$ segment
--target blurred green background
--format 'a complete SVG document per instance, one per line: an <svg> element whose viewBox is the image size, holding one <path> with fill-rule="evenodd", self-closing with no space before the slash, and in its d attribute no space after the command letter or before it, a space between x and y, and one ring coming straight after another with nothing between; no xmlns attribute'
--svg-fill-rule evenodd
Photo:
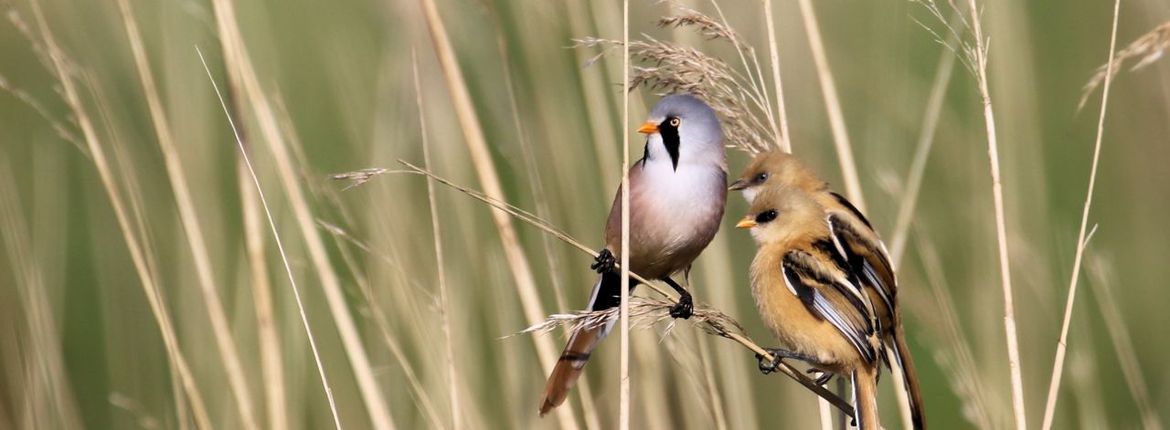
<svg viewBox="0 0 1170 430"><path fill-rule="evenodd" d="M205 403L205 425L220 428L327 428L334 425L290 284L222 111L195 49L203 50L218 85L230 90L256 171L287 253L344 428L443 427L498 428L614 428L618 413L618 349L616 336L600 349L586 370L587 390L576 390L561 415L535 416L546 374L532 335L505 337L531 324L487 206L445 187L435 189L445 262L436 264L426 182L418 175L388 174L348 191L328 174L370 167L401 169L396 158L421 164L424 157L411 58L416 54L434 172L482 190L419 4L412 0L270 1L129 0L125 6L140 36L130 37L118 1L17 0L0 2L7 18L0 25L0 311L0 428L198 428L193 395ZM622 126L620 53L583 68L598 50L570 48L573 37L621 38L621 2L436 0L508 202L540 214L589 246L600 247L602 222L621 174L621 133L631 133L631 157L639 157L643 141ZM980 2L990 46L989 80L996 111L1028 423L1040 427L1065 302L1097 125L1100 91L1078 112L1081 88L1108 56L1112 1L989 0ZM1098 226L1085 254L1055 428L1159 428L1170 415L1170 348L1163 331L1170 324L1165 214L1170 208L1170 64L1158 63L1137 72L1121 71L1112 87L1090 226ZM899 271L906 321L933 428L1009 427L1012 417L986 139L980 101L972 73L958 63L949 77ZM814 2L871 219L889 242L923 126L933 82L947 52L921 25L942 28L922 6L905 0ZM815 397L783 376L761 376L749 351L682 322L633 334L633 421L638 428L818 427ZM773 13L794 151L838 188L843 184L798 2L776 0ZM760 344L772 344L752 305L745 274L755 248L747 234L731 228L746 206L733 194L721 232L691 274L696 298L734 316ZM592 284L589 256L517 222L522 258L530 265L542 314L580 309ZM633 1L629 32L695 46L736 66L731 46L684 29L658 29L656 19L674 13L669 4ZM1121 1L1118 49L1170 19L1170 3L1157 0ZM762 2L722 2L727 21L758 53L771 84ZM172 142L162 145L130 44L140 40ZM218 297L239 368L232 370L218 343L208 293ZM242 73L223 48L241 40L255 72L255 84L234 82ZM636 125L659 96L643 88L632 93L631 121ZM887 429L901 426L890 383L883 382L882 421ZM452 354L446 350L437 273L445 271ZM534 338L555 354L565 335L559 330ZM729 149L729 170L736 175L750 156ZM166 347L158 311L165 310L176 344ZM178 194L165 154L189 189L189 198ZM711 2L687 0L687 6L715 15ZM224 6L235 12L234 23L216 22ZM192 247L191 226L198 227L204 247ZM67 87L50 57L65 61ZM108 183L101 178L98 158L107 159ZM347 348L341 336L348 324L355 336ZM184 384L176 353L191 374Z"/></svg>

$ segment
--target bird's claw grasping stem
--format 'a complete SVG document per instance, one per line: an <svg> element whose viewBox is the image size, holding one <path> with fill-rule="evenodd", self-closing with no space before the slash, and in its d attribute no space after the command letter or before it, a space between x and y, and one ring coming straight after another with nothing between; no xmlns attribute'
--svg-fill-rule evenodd
<svg viewBox="0 0 1170 430"><path fill-rule="evenodd" d="M674 318L689 319L693 314L694 307L693 304L693 300L690 294L684 294L680 295L678 303L671 307L670 312L671 317Z"/></svg>
<svg viewBox="0 0 1170 430"><path fill-rule="evenodd" d="M616 259L610 250L604 248L595 258L595 262L589 267L600 274L611 272L615 269Z"/></svg>

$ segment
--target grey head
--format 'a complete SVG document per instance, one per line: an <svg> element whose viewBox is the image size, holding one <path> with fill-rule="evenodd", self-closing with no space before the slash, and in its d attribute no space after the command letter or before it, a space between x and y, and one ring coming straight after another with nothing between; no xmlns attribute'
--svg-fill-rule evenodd
<svg viewBox="0 0 1170 430"><path fill-rule="evenodd" d="M687 164L725 164L722 129L714 110L700 99L690 94L677 94L662 98L651 111L646 122L638 131L648 135L644 158L644 162L669 162L674 171Z"/></svg>

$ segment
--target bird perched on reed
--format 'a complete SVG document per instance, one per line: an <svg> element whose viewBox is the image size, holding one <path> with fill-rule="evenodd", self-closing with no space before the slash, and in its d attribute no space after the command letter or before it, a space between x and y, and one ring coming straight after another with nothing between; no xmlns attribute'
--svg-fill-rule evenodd
<svg viewBox="0 0 1170 430"><path fill-rule="evenodd" d="M778 151L773 151L756 156L738 180L731 184L730 190L740 190L752 205L760 193L776 188L784 188L804 195L821 209L820 218L812 222L817 228L827 226L833 248L844 260L843 270L855 279L855 284L864 291L876 314L877 329L881 335L886 362L895 362L902 371L899 377L907 394L912 425L917 429L925 428L925 413L916 371L906 341L898 299L896 277L886 249L878 235L864 215L844 197L834 192L814 172L791 155ZM787 223L793 228L803 228L798 224Z"/></svg>
<svg viewBox="0 0 1170 430"><path fill-rule="evenodd" d="M693 262L710 242L718 230L725 206L727 173L722 131L718 118L709 106L694 96L681 94L664 97L652 110L647 120L637 131L647 135L644 155L629 168L630 203L629 270L646 278L666 282L680 294L679 303L669 311L674 318L689 318L693 310L691 294L670 277L680 272L686 276ZM548 379L539 412L542 416L563 402L597 345L614 326L611 322L605 326L585 328L573 333ZM620 271L615 268L621 249L621 190L619 190L610 211L604 234L606 245L592 266L600 275L594 286L587 309L595 311L613 308L620 304ZM631 278L630 287L636 286L638 282Z"/></svg>

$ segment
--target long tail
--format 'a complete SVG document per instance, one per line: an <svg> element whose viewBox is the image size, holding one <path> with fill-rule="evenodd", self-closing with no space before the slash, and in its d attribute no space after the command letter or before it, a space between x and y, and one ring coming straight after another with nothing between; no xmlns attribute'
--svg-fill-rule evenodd
<svg viewBox="0 0 1170 430"><path fill-rule="evenodd" d="M614 321L602 326L578 331L573 333L553 370L548 378L539 410L540 416L544 416L547 412L563 403L572 387L582 372L592 352L613 328ZM602 275L594 286L589 305L589 310L601 310L611 308L618 305L620 301L620 274L607 273Z"/></svg>
<svg viewBox="0 0 1170 430"><path fill-rule="evenodd" d="M859 368L851 375L853 391L856 425L861 430L877 430L881 429L876 396L878 364L876 363L870 368Z"/></svg>
<svg viewBox="0 0 1170 430"><path fill-rule="evenodd" d="M909 406L913 428L915 430L924 430L926 426L924 406L916 370L906 341L906 337L901 322L900 315L895 315L896 320L892 334L893 341L887 350L897 362L898 366L902 369L900 378L909 397Z"/></svg>

